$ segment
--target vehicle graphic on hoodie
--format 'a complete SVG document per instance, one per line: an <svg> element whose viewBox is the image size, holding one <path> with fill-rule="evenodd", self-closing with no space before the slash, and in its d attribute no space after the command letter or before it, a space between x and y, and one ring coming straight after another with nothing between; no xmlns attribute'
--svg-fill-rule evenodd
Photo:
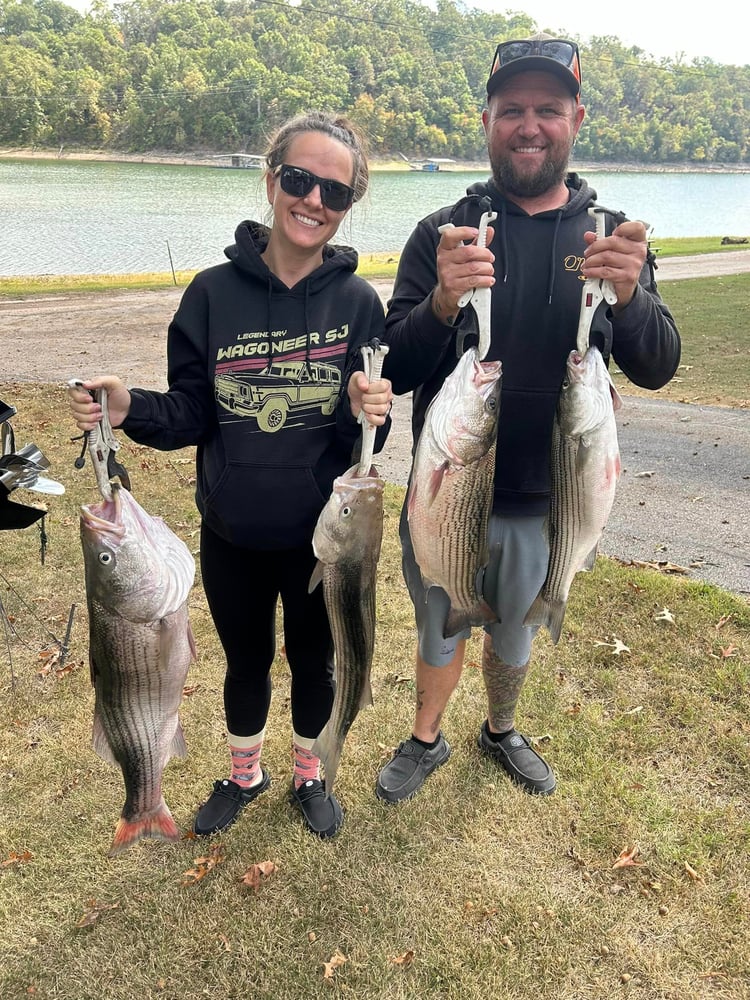
<svg viewBox="0 0 750 1000"><path fill-rule="evenodd" d="M320 361L304 360L300 361L273 361L256 374L221 373L215 376L214 388L217 402L230 413L254 417L260 429L270 433L280 430L286 422L289 414L318 409L323 415L331 416L334 412L341 388L341 373L337 367Z"/></svg>

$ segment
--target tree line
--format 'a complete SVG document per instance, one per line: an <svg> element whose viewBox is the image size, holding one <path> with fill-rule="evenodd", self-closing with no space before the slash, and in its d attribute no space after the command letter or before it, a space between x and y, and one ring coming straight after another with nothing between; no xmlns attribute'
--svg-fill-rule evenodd
<svg viewBox="0 0 750 1000"><path fill-rule="evenodd" d="M311 107L345 112L364 129L373 155L442 156L463 159L483 159L485 148L480 119L489 67L496 42L533 33L537 26L524 12L505 15L474 10L457 0L438 0L430 7L419 0L201 0L130 0L120 4L94 0L85 15L59 0L0 0L0 146L99 148L133 152L262 151L272 130L290 115ZM583 160L697 165L749 163L750 156L750 67L723 66L710 60L655 60L640 48L623 46L616 37L594 36L581 49L586 117L577 141L576 157Z"/></svg>

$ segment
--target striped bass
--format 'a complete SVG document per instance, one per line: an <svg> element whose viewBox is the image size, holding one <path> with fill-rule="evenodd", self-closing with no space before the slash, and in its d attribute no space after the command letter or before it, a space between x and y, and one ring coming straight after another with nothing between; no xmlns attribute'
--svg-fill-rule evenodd
<svg viewBox="0 0 750 1000"><path fill-rule="evenodd" d="M550 553L546 578L524 621L524 625L546 625L555 644L559 640L571 584L577 572L591 570L595 562L598 546L610 514L621 469L615 413L621 407L621 399L612 381L599 349L591 345L583 355L575 349L568 355L566 376L563 382L554 421L551 454L551 497L547 525Z"/></svg>
<svg viewBox="0 0 750 1000"><path fill-rule="evenodd" d="M469 626L486 624L497 620L495 614L482 598L482 574L489 560L488 527L492 508L502 369L500 361L480 362L476 348L465 352L428 407L415 453L407 501L408 524L416 560L426 587L439 586L447 593L452 604L443 630L446 637L456 634Z"/></svg>
<svg viewBox="0 0 750 1000"><path fill-rule="evenodd" d="M186 756L186 746L177 714L185 681L195 650L188 618L187 599L194 580L195 564L187 547L160 519L145 512L128 491L113 483L111 499L82 507L80 524L89 619L91 677L95 692L93 747L103 759L122 768L126 799L109 854L116 855L144 836L176 841L181 836L162 795L162 772L171 755Z"/></svg>
<svg viewBox="0 0 750 1000"><path fill-rule="evenodd" d="M344 742L354 720L361 709L373 704L370 676L375 640L376 574L382 539L384 482L371 467L369 476L359 477L356 465L334 481L333 491L317 522L313 538L313 548L318 561L310 582L310 593L322 581L325 602L334 643L336 689L330 718L316 740L312 752L323 760L326 796L331 793L340 761Z"/></svg>

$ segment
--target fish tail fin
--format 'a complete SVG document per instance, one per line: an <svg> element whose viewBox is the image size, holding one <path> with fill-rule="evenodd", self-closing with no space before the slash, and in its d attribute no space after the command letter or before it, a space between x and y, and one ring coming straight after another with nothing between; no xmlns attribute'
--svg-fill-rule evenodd
<svg viewBox="0 0 750 1000"><path fill-rule="evenodd" d="M484 599L480 599L469 609L455 609L451 607L447 616L443 631L444 638L450 638L471 627L489 625L498 621L497 615Z"/></svg>
<svg viewBox="0 0 750 1000"><path fill-rule="evenodd" d="M325 794L326 798L330 796L334 783L341 757L343 743L337 739L327 723L313 744L312 751L323 762Z"/></svg>
<svg viewBox="0 0 750 1000"><path fill-rule="evenodd" d="M139 840L149 837L169 841L179 840L180 832L163 798L162 797L157 809L132 821L123 817L119 819L109 853L110 858L123 852Z"/></svg>
<svg viewBox="0 0 750 1000"><path fill-rule="evenodd" d="M555 600L546 599L541 591L524 618L523 625L544 625L548 630L554 644L559 641L566 610L567 602L559 599Z"/></svg>

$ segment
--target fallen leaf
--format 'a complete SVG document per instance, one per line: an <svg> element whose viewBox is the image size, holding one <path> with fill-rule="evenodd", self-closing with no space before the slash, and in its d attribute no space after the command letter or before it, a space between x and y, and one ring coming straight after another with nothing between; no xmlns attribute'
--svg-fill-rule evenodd
<svg viewBox="0 0 750 1000"><path fill-rule="evenodd" d="M183 697L189 697L196 693L201 687L200 683L195 685L183 687Z"/></svg>
<svg viewBox="0 0 750 1000"><path fill-rule="evenodd" d="M9 867L13 865L26 863L33 859L33 855L29 850L25 850L19 853L15 851L10 852L7 859L0 863L0 868Z"/></svg>
<svg viewBox="0 0 750 1000"><path fill-rule="evenodd" d="M84 913L75 923L75 928L85 928L91 926L99 920L103 913L119 908L119 903L109 904L98 903L94 898L87 902L87 907Z"/></svg>
<svg viewBox="0 0 750 1000"><path fill-rule="evenodd" d="M704 881L703 877L685 860L684 867L686 872L691 879L695 881Z"/></svg>
<svg viewBox="0 0 750 1000"><path fill-rule="evenodd" d="M223 934L219 934L218 937L219 942L222 944L225 952L231 952L232 948L231 943L227 937Z"/></svg>
<svg viewBox="0 0 750 1000"><path fill-rule="evenodd" d="M244 874L240 879L241 883L251 888L257 893L259 890L261 882L275 872L277 867L272 861L266 861L253 864Z"/></svg>
<svg viewBox="0 0 750 1000"><path fill-rule="evenodd" d="M624 566L632 566L636 568L645 568L654 570L665 573L673 573L686 574L689 572L687 568L665 561L661 562L657 561L645 561L632 559L634 560L615 560Z"/></svg>
<svg viewBox="0 0 750 1000"><path fill-rule="evenodd" d="M201 880L219 864L225 860L225 856L223 852L223 845L219 843L211 845L208 855L194 859L195 868L189 870L183 873L182 885L191 885L195 884Z"/></svg>
<svg viewBox="0 0 750 1000"><path fill-rule="evenodd" d="M631 849L624 848L611 868L615 869L633 866L642 866L642 862L634 861L638 853L638 845L633 845Z"/></svg>
<svg viewBox="0 0 750 1000"><path fill-rule="evenodd" d="M732 657L739 652L739 648L730 644L726 647L720 647L722 656L722 658L728 658Z"/></svg>
<svg viewBox="0 0 750 1000"><path fill-rule="evenodd" d="M38 658L42 661L43 665L37 672L37 676L42 677L53 676L57 681L70 674L80 666L80 662L75 662L71 660L61 664L62 650L58 645L53 648L46 648L39 651Z"/></svg>
<svg viewBox="0 0 750 1000"><path fill-rule="evenodd" d="M612 649L614 655L619 655L624 652L630 652L630 648L614 636L614 642L610 643L602 641L595 641L593 645L598 646L608 647Z"/></svg>
<svg viewBox="0 0 750 1000"><path fill-rule="evenodd" d="M717 631L724 627L724 626L732 621L735 617L735 613L730 613L725 615L722 615L714 627Z"/></svg>
<svg viewBox="0 0 750 1000"><path fill-rule="evenodd" d="M643 710L643 706L637 706L630 710L623 712L624 716L628 716L640 714Z"/></svg>
<svg viewBox="0 0 750 1000"><path fill-rule="evenodd" d="M407 967L413 963L415 954L413 950L409 950L402 954L392 959L392 963L398 965L405 967Z"/></svg>
<svg viewBox="0 0 750 1000"><path fill-rule="evenodd" d="M336 969L345 964L348 959L340 951L336 951L329 961L323 963L324 971L323 978L328 980L333 978Z"/></svg>
<svg viewBox="0 0 750 1000"><path fill-rule="evenodd" d="M673 615L668 608L664 607L660 610L662 611L655 615L655 621L665 621L669 623L674 624L675 620Z"/></svg>

